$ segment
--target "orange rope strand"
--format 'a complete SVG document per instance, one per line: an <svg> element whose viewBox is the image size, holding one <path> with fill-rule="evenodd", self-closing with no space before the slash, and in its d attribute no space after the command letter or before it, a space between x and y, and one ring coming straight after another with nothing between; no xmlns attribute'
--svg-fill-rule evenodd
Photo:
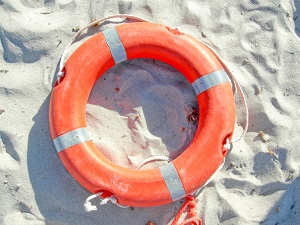
<svg viewBox="0 0 300 225"><path fill-rule="evenodd" d="M186 219L181 223L178 225L189 225L187 224L196 225L202 225L202 221L201 219L197 217L197 214L195 210L196 204L195 197L190 195L186 197L186 201L182 206L178 213L174 219L171 225L177 225L178 222L183 213L186 209L188 207L189 207L188 214L188 219Z"/></svg>

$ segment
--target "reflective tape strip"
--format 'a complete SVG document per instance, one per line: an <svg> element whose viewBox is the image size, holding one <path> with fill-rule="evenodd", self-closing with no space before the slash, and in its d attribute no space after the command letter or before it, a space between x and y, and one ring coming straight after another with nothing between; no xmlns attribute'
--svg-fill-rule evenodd
<svg viewBox="0 0 300 225"><path fill-rule="evenodd" d="M91 140L91 139L88 132L86 128L84 127L85 128L81 128L75 129L59 136L54 139L53 141L55 148L57 152L58 153L68 148L77 144Z"/></svg>
<svg viewBox="0 0 300 225"><path fill-rule="evenodd" d="M199 78L192 83L192 85L196 93L196 95L198 95L207 90L222 83L229 82L229 79L226 72L223 70L218 70L211 73L205 75Z"/></svg>
<svg viewBox="0 0 300 225"><path fill-rule="evenodd" d="M116 64L121 62L127 60L127 55L125 49L116 29L114 28L109 28L111 29L107 29L102 32L104 36L113 58Z"/></svg>
<svg viewBox="0 0 300 225"><path fill-rule="evenodd" d="M173 201L175 201L182 198L186 196L186 193L183 187L182 183L175 167L173 163L169 163L159 168L165 182Z"/></svg>

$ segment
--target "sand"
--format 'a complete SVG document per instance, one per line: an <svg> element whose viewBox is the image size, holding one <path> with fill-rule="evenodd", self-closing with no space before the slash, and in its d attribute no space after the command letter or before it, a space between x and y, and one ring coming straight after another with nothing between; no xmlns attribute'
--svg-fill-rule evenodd
<svg viewBox="0 0 300 225"><path fill-rule="evenodd" d="M90 194L75 181L63 166L54 149L49 132L48 115L50 97L61 54L73 35L75 30L87 24L93 19L115 14L130 14L173 27L178 27L184 32L192 35L213 48L224 60L234 74L244 90L248 104L250 117L248 133L242 140L234 145L222 169L206 187L197 198L197 214L206 225L225 224L300 224L300 182L299 178L300 154L300 92L299 65L300 51L300 0L248 1L194 1L190 0L174 1L130 1L36 0L0 0L0 115L0 224L8 225L19 224L45 224L49 225L76 224L106 224L143 225L150 221L160 225L170 224L182 204L182 200L164 206L148 208L121 208L109 203L103 206L98 205L99 200L92 201L98 206L98 211L84 212L83 203ZM117 65L102 76L94 86L87 105L87 124L96 145L106 147L105 156L124 167L137 168L143 160L154 155L159 155L171 160L177 157L189 144L197 127L197 123L188 122L186 118L189 107L198 107L193 89L182 75L169 65L148 59L138 59ZM245 116L240 98L236 95L237 110L237 121L235 136L239 135L245 122ZM118 24L121 20L117 22L107 22L103 27L90 29L88 35ZM141 169L153 168L167 163L163 160L144 164ZM71 52L89 36L85 35L71 48Z"/></svg>

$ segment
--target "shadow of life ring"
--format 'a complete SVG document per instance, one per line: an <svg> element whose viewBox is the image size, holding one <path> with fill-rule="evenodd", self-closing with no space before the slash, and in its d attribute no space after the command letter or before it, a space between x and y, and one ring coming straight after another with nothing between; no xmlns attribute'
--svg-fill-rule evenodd
<svg viewBox="0 0 300 225"><path fill-rule="evenodd" d="M106 30L93 36L82 44L68 59L63 70L64 74L58 85L58 81L52 91L49 113L51 135L57 152L65 167L78 182L92 193L103 192L102 197L115 196L119 204L138 207L146 207L167 204L194 193L206 183L224 161L227 151L223 144L232 137L235 121L235 106L233 93L230 81L224 69L218 60L206 46L191 36L160 24L145 22L138 22L134 23L124 24ZM196 93L200 112L199 124L193 140L181 155L171 162L161 167L147 170L141 170L125 168L114 163L105 157L97 148L89 136L86 126L86 106L91 89L99 77L116 64L126 60L131 60L137 58L149 58L159 60L171 65L180 71L192 85Z"/></svg>

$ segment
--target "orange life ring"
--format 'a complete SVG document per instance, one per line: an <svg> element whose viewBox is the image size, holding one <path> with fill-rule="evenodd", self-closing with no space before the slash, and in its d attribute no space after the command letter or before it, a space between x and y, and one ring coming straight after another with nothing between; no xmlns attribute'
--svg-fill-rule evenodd
<svg viewBox="0 0 300 225"><path fill-rule="evenodd" d="M92 193L103 192L102 198L115 194L119 204L130 206L144 207L161 205L169 203L193 193L206 183L222 163L226 154L226 150L223 146L227 138L231 139L235 122L235 106L232 88L226 73L220 63L208 48L190 35L184 34L163 25L145 22L123 24L104 31L95 35L81 45L68 59L63 70L65 74L60 83L53 88L50 104L49 115L51 135L57 152L65 167L78 182ZM97 148L89 136L86 127L86 104L93 85L102 74L117 63L136 58L150 58L160 60L169 64L178 69L188 80L192 85L196 93L200 111L199 125L192 141L185 151L173 161L161 167L148 170L138 170L121 167L107 159Z"/></svg>

